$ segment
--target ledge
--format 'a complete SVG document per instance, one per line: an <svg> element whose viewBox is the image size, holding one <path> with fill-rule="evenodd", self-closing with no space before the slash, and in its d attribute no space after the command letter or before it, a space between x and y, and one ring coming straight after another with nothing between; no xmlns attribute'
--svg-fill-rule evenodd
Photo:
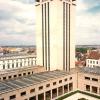
<svg viewBox="0 0 100 100"><path fill-rule="evenodd" d="M100 99L100 96L93 94L85 92L78 90L73 92L63 95L65 96L60 97L57 99L55 100L62 100L75 94L78 93L84 94L95 98Z"/></svg>

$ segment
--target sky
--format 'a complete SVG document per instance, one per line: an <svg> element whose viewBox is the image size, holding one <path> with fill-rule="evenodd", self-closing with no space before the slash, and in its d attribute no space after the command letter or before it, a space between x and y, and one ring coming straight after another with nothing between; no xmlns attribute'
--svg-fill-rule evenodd
<svg viewBox="0 0 100 100"><path fill-rule="evenodd" d="M74 40L76 40L76 44L80 44L87 45L91 44L92 45L100 45L100 0L77 0L77 8L76 12L77 10L76 17L76 37L75 35L76 39Z"/></svg>
<svg viewBox="0 0 100 100"><path fill-rule="evenodd" d="M35 11L34 0L0 0L0 45L34 45L36 44L35 39ZM100 45L100 20L99 22L100 16L100 0L77 0L76 15L76 29L75 38L76 44L87 45Z"/></svg>
<svg viewBox="0 0 100 100"><path fill-rule="evenodd" d="M35 11L34 7L35 8L33 3L35 2L32 0L0 0L0 45L34 45L35 43L35 27L34 29L35 25Z"/></svg>

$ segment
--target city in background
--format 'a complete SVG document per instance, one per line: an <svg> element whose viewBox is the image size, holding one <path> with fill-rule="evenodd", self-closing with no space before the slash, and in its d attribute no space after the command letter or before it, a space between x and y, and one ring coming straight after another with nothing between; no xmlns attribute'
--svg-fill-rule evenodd
<svg viewBox="0 0 100 100"><path fill-rule="evenodd" d="M6 1L0 1L1 5L0 10L0 23L1 21L0 32L1 35L0 40L0 83L0 100L99 100L100 98L100 54L99 35L99 28L98 30L99 23L95 21L98 20L99 13L98 9L99 5L98 6L99 1L95 2L92 0L91 1L79 0L77 3L77 16L74 7L76 7L76 0L71 0L67 1L65 0L56 2L56 0L52 1L46 0L48 1L35 0L37 1L31 0L8 0ZM74 49L75 42L73 37L75 33L74 26L75 25L74 20L75 16L77 17L76 32L76 45ZM42 16L33 17L35 13ZM36 34L34 29L36 23L37 27ZM88 16L92 20L91 23L88 19ZM58 13L50 13L50 10ZM65 37L62 38L62 30ZM63 14L63 18L58 18ZM34 18L35 19L39 19L35 23ZM36 42L35 39L35 33L37 37ZM63 49L61 43L63 39ZM56 30L53 28L56 24ZM95 13L94 17L90 16ZM63 9L61 12L62 6L63 2ZM34 8L36 8L36 12L34 12ZM52 20L48 19L52 17ZM64 20L62 25L62 19ZM57 21L61 24L56 23ZM92 3L94 5L89 5ZM54 39L55 35L57 37ZM63 62L62 60L61 56L63 58ZM42 22L42 25L39 23ZM51 38L49 37L51 34ZM75 49L75 53L73 52ZM84 20L81 19L84 18ZM83 22L88 22L86 23ZM41 35L42 32L42 37ZM81 37L80 35L81 32ZM75 61L74 59L75 56Z"/></svg>

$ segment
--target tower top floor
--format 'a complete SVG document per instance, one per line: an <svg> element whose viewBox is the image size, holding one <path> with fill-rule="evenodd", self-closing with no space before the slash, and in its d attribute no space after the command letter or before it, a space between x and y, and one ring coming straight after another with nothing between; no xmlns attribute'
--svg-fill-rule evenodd
<svg viewBox="0 0 100 100"><path fill-rule="evenodd" d="M35 0L36 4L36 6L43 3L56 1L66 2L72 4L76 5L76 0Z"/></svg>

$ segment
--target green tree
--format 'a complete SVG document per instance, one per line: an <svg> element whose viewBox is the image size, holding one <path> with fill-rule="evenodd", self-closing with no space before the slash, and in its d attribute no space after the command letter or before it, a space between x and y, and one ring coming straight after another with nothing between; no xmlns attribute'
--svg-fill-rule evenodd
<svg viewBox="0 0 100 100"><path fill-rule="evenodd" d="M76 48L76 52L86 53L87 52L87 48Z"/></svg>

